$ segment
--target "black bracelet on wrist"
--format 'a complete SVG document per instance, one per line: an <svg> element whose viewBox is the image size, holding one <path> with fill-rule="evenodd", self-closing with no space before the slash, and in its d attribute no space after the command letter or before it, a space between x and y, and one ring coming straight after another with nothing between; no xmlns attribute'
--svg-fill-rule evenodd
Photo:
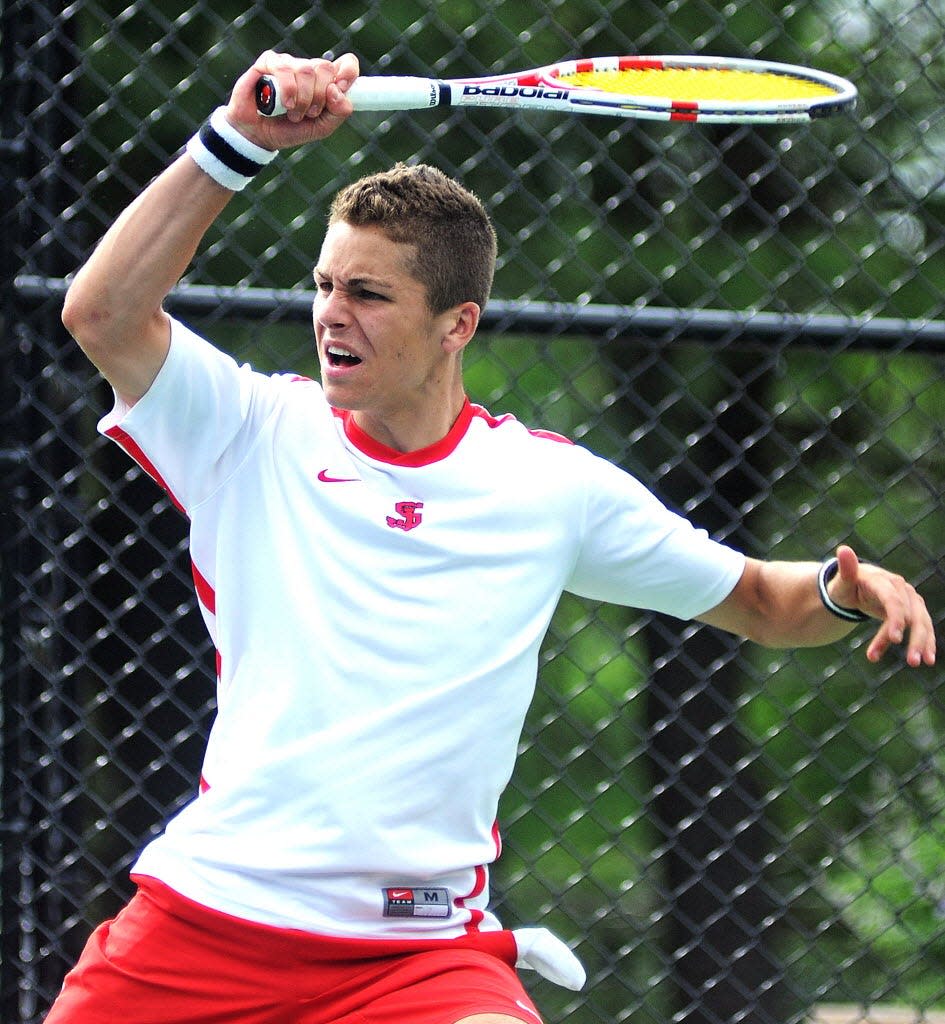
<svg viewBox="0 0 945 1024"><path fill-rule="evenodd" d="M852 609L839 605L830 597L827 586L839 570L839 562L835 556L824 561L819 571L817 580L819 594L824 607L835 616L850 622L861 622L866 621L871 617L857 609Z"/></svg>

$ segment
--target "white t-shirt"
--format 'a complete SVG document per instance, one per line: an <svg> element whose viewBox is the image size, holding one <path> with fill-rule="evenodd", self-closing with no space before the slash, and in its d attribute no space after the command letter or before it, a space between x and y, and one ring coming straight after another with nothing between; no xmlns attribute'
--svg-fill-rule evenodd
<svg viewBox="0 0 945 1024"><path fill-rule="evenodd" d="M580 447L468 403L447 437L429 448L403 455L372 440L346 415L330 408L317 381L256 373L175 322L167 361L147 394L130 410L120 404L99 425L163 485L190 519L190 547L200 607L218 653L218 712L208 740L200 793L142 853L134 871L155 877L199 903L245 919L325 934L368 938L453 937L500 926L488 909L488 866L500 852L496 805L512 771L522 724L534 690L540 645L562 591L692 618L726 598L741 574L745 559L670 512L634 478Z"/></svg>

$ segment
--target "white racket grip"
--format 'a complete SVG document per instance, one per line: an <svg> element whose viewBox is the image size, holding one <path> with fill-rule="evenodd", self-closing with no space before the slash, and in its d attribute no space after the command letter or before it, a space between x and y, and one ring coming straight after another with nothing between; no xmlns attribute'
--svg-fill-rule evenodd
<svg viewBox="0 0 945 1024"><path fill-rule="evenodd" d="M356 111L386 111L419 109L438 106L444 99L441 83L431 79L406 76L362 76L352 84L347 93ZM277 80L270 76L263 76L256 86L257 108L262 115L267 117L278 116L287 112L280 98ZM445 101L448 102L449 93L447 88Z"/></svg>
<svg viewBox="0 0 945 1024"><path fill-rule="evenodd" d="M407 110L434 107L442 103L440 83L436 80L418 77L402 76L365 76L357 79L352 85L347 94L356 110L373 111Z"/></svg>

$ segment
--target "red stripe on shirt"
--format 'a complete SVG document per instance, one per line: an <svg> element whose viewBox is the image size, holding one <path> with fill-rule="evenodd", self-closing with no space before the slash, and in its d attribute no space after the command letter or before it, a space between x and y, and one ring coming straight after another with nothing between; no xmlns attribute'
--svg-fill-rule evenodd
<svg viewBox="0 0 945 1024"><path fill-rule="evenodd" d="M106 435L119 444L131 457L167 494L174 505L182 514L187 515L186 511L182 504L176 497L157 469L138 444L122 427L112 426L105 431Z"/></svg>
<svg viewBox="0 0 945 1024"><path fill-rule="evenodd" d="M481 406L473 404L472 409L473 415L483 420L492 429L500 427L507 423L517 423L516 417L511 414L506 414L496 417L491 414ZM563 435L547 430L526 428L527 432L532 436L567 444L574 444L571 440Z"/></svg>
<svg viewBox="0 0 945 1024"><path fill-rule="evenodd" d="M498 819L493 824L492 831L492 835L496 851L496 858L501 857L502 847L502 841Z"/></svg>
<svg viewBox="0 0 945 1024"><path fill-rule="evenodd" d="M215 590L197 568L196 564L192 560L191 565L193 578L198 598L205 608L212 614L216 614L215 603Z"/></svg>
<svg viewBox="0 0 945 1024"><path fill-rule="evenodd" d="M470 918L465 925L465 931L469 934L478 933L480 925L484 917L484 912L478 908L466 908L467 901L474 899L481 895L486 886L488 875L485 865L479 865L474 869L475 879L472 890L465 896L456 898L456 905L461 909L469 909ZM501 854L501 838L497 819L493 824L491 832L495 848L496 858Z"/></svg>
<svg viewBox="0 0 945 1024"><path fill-rule="evenodd" d="M469 934L478 932L481 923L484 917L483 911L477 908L466 908L467 901L475 898L482 894L485 888L487 877L487 872L485 866L479 864L475 869L475 880L473 888L467 896L456 898L456 904L461 909L468 909L470 916L465 925L465 931Z"/></svg>

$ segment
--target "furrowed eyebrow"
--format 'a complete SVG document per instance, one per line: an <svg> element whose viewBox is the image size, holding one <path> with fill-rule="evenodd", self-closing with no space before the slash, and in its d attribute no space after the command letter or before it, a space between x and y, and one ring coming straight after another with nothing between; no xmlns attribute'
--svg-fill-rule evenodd
<svg viewBox="0 0 945 1024"><path fill-rule="evenodd" d="M348 281L342 282L347 289L352 291L364 288L369 290L378 289L383 289L388 290L393 286L389 283L381 279L366 278L352 278Z"/></svg>
<svg viewBox="0 0 945 1024"><path fill-rule="evenodd" d="M354 277L347 280L341 279L338 281L347 291L354 291L363 288L370 290L375 288L390 289L394 287L393 283L380 278L364 277ZM332 276L316 267L312 275L317 279L326 280L331 280Z"/></svg>

